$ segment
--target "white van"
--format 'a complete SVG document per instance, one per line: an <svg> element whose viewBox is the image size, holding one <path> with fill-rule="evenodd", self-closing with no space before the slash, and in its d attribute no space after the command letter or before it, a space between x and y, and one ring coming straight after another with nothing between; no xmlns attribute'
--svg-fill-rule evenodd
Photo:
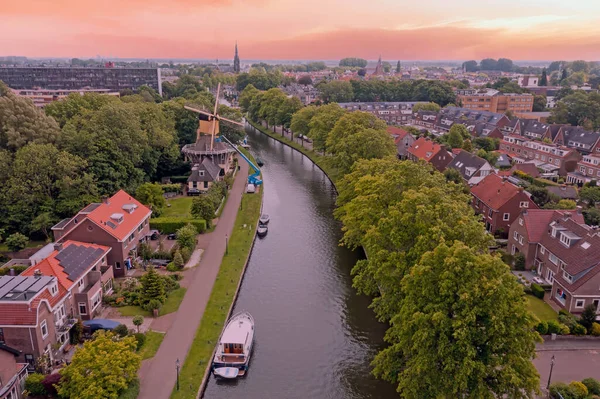
<svg viewBox="0 0 600 399"><path fill-rule="evenodd" d="M248 184L247 186L246 193L255 193L256 190L255 185L251 184Z"/></svg>

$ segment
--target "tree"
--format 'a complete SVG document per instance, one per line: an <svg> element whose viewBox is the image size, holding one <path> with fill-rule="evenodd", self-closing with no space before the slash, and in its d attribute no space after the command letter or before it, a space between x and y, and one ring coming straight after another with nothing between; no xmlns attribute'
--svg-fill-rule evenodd
<svg viewBox="0 0 600 399"><path fill-rule="evenodd" d="M380 129L366 128L358 131L346 137L335 145L327 148L333 153L333 160L337 168L343 173L349 172L353 164L360 159L380 159L397 154L397 149L392 138L386 130Z"/></svg>
<svg viewBox="0 0 600 399"><path fill-rule="evenodd" d="M533 112L541 112L545 110L547 104L547 100L546 96L542 95L535 95L534 97L533 108Z"/></svg>
<svg viewBox="0 0 600 399"><path fill-rule="evenodd" d="M289 129L292 121L293 115L303 107L302 103L298 97L292 96L294 97L287 98L280 103L277 113L277 118L278 122L282 127L282 134L284 129Z"/></svg>
<svg viewBox="0 0 600 399"><path fill-rule="evenodd" d="M239 95L239 103L241 108L244 112L248 112L252 101L260 92L260 90L256 89L252 84L248 84Z"/></svg>
<svg viewBox="0 0 600 399"><path fill-rule="evenodd" d="M528 191L530 192L531 196L531 200L535 203L540 207L542 207L552 200L551 196L547 189L544 187L535 186L531 186Z"/></svg>
<svg viewBox="0 0 600 399"><path fill-rule="evenodd" d="M561 82L567 79L568 75L567 70L566 68L562 70L562 72L560 80Z"/></svg>
<svg viewBox="0 0 600 399"><path fill-rule="evenodd" d="M133 317L132 322L134 326L136 326L138 334L140 331L140 327L144 322L144 317L140 315L137 315Z"/></svg>
<svg viewBox="0 0 600 399"><path fill-rule="evenodd" d="M362 68L358 70L357 73L358 76L362 77L366 76L367 71L366 68Z"/></svg>
<svg viewBox="0 0 600 399"><path fill-rule="evenodd" d="M309 75L302 75L298 80L298 84L305 85L312 85L313 82L311 76Z"/></svg>
<svg viewBox="0 0 600 399"><path fill-rule="evenodd" d="M461 184L463 181L462 177L460 173L457 169L453 168L447 168L443 173L446 179L446 181L450 182L454 182L456 184Z"/></svg>
<svg viewBox="0 0 600 399"><path fill-rule="evenodd" d="M194 226L190 224L188 224L177 231L177 241L180 248L187 248L191 250L195 249L196 243L196 237L198 232Z"/></svg>
<svg viewBox="0 0 600 399"><path fill-rule="evenodd" d="M473 147L472 143L470 139L466 139L468 140L464 140L462 148L463 149L468 152L472 152L473 151Z"/></svg>
<svg viewBox="0 0 600 399"><path fill-rule="evenodd" d="M498 70L498 61L494 59L488 58L486 59L481 60L480 65L480 69L484 71L487 71Z"/></svg>
<svg viewBox="0 0 600 399"><path fill-rule="evenodd" d="M514 68L513 61L509 59L505 58L500 58L497 63L497 69L504 72L512 72Z"/></svg>
<svg viewBox="0 0 600 399"><path fill-rule="evenodd" d="M141 203L150 207L156 216L160 215L166 204L161 185L157 183L145 183L140 185L136 191L136 199L141 202Z"/></svg>
<svg viewBox="0 0 600 399"><path fill-rule="evenodd" d="M475 72L479 70L478 64L477 61L473 60L471 60L463 63L463 68L464 68L466 72Z"/></svg>
<svg viewBox="0 0 600 399"><path fill-rule="evenodd" d="M309 124L319 108L313 105L311 105L301 109L294 114L291 121L290 126L295 135L308 135L310 129Z"/></svg>
<svg viewBox="0 0 600 399"><path fill-rule="evenodd" d="M317 86L320 92L320 95L323 101L327 103L332 102L348 102L352 101L354 97L353 88L351 83L346 81L334 80L335 81L325 82L321 83Z"/></svg>
<svg viewBox="0 0 600 399"><path fill-rule="evenodd" d="M270 89L262 95L262 100L260 108L258 113L260 118L266 121L269 125L273 126L273 131L275 131L275 126L280 125L279 114L279 109L282 103L286 102L287 96L281 89L275 88Z"/></svg>
<svg viewBox="0 0 600 399"><path fill-rule="evenodd" d="M547 86L548 84L548 82L546 68L544 68L542 72L542 75L539 81L538 86Z"/></svg>
<svg viewBox="0 0 600 399"><path fill-rule="evenodd" d="M345 114L345 110L341 108L338 104L334 103L317 107L308 125L309 129L308 135L313 141L313 148L319 151L325 152L327 148L326 145L327 139L330 132L334 127L338 120Z"/></svg>
<svg viewBox="0 0 600 399"><path fill-rule="evenodd" d="M574 72L582 72L586 73L589 72L589 64L584 60L575 60L577 61L573 61L570 65L571 70Z"/></svg>
<svg viewBox="0 0 600 399"><path fill-rule="evenodd" d="M367 60L359 58L355 58L349 57L351 58L344 58L340 60L339 65L339 66L344 67L356 67L365 68L368 64Z"/></svg>
<svg viewBox="0 0 600 399"><path fill-rule="evenodd" d="M403 398L431 398L454 397L493 398L497 397L534 398L539 391L539 376L531 361L535 356L535 343L542 340L533 329L534 318L526 308L522 289L499 257L479 253L460 242L456 242L450 247L442 242L437 248L425 254L411 272L402 279L400 288L404 297L399 313L393 318L386 339L391 345L378 354L374 361L374 374L398 385L398 391Z"/></svg>
<svg viewBox="0 0 600 399"><path fill-rule="evenodd" d="M26 247L29 240L26 236L22 234L17 232L12 234L6 238L5 243L10 251L15 252L20 251Z"/></svg>
<svg viewBox="0 0 600 399"><path fill-rule="evenodd" d="M173 264L179 269L183 268L184 264L184 261L180 251L178 250L177 250L174 255L173 260Z"/></svg>
<svg viewBox="0 0 600 399"><path fill-rule="evenodd" d="M454 124L450 129L449 134L448 132L446 143L452 148L462 148L464 143L465 136L470 137L468 131L464 125L460 124Z"/></svg>
<svg viewBox="0 0 600 399"><path fill-rule="evenodd" d="M140 278L141 283L141 287L140 291L141 297L143 303L147 303L153 300L157 300L162 304L166 300L166 296L164 284L163 280L154 268L149 268L147 272Z"/></svg>
<svg viewBox="0 0 600 399"><path fill-rule="evenodd" d="M584 220L587 225L595 226L599 226L600 224L600 210L594 207L583 211Z"/></svg>
<svg viewBox="0 0 600 399"><path fill-rule="evenodd" d="M438 104L431 102L427 103L418 103L413 106L412 110L413 114L419 111L427 111L438 112L442 109L441 108Z"/></svg>
<svg viewBox="0 0 600 399"><path fill-rule="evenodd" d="M210 226L215 215L216 209L214 202L208 195L202 195L193 199L191 213L193 217L206 220L208 226Z"/></svg>
<svg viewBox="0 0 600 399"><path fill-rule="evenodd" d="M577 205L575 201L572 200L562 199L556 204L556 209L567 210L572 210L576 209Z"/></svg>
<svg viewBox="0 0 600 399"><path fill-rule="evenodd" d="M47 144L56 142L60 132L59 126L53 118L47 116L44 112L34 105L30 99L12 94L0 80L0 93L0 149L7 149L13 152L29 143Z"/></svg>
<svg viewBox="0 0 600 399"><path fill-rule="evenodd" d="M382 64L383 70L385 73L389 73L391 70L391 64L389 62L385 61L383 61Z"/></svg>
<svg viewBox="0 0 600 399"><path fill-rule="evenodd" d="M564 96L560 100L552 110L551 119L552 123L566 124L570 124L574 126L583 126L590 123L593 129L600 128L600 93L591 93L587 94L582 91L576 91L571 94Z"/></svg>
<svg viewBox="0 0 600 399"><path fill-rule="evenodd" d="M113 334L100 331L96 334L95 339L85 342L82 348L76 351L70 364L63 368L60 373L62 377L58 390L59 396L64 397L87 399L104 398L117 399L120 393L126 389L137 377L137 372L141 364L141 358L136 352L136 341L134 337L127 337L117 340Z"/></svg>
<svg viewBox="0 0 600 399"><path fill-rule="evenodd" d="M551 73L560 70L562 65L565 62L563 61L555 61L551 63L548 68L548 73Z"/></svg>

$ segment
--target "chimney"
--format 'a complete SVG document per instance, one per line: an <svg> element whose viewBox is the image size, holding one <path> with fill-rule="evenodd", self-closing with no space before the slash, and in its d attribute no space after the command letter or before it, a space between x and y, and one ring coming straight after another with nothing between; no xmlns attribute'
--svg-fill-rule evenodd
<svg viewBox="0 0 600 399"><path fill-rule="evenodd" d="M58 252L62 251L63 247L63 244L61 243L55 243L54 246L54 250L58 251Z"/></svg>
<svg viewBox="0 0 600 399"><path fill-rule="evenodd" d="M42 275L41 271L39 269L35 269L34 274L35 277L41 277Z"/></svg>
<svg viewBox="0 0 600 399"><path fill-rule="evenodd" d="M523 192L524 190L524 188L519 186L518 189L519 192Z"/></svg>
<svg viewBox="0 0 600 399"><path fill-rule="evenodd" d="M108 196L103 196L102 198L102 202L103 204L107 204L107 205L109 204L109 200Z"/></svg>

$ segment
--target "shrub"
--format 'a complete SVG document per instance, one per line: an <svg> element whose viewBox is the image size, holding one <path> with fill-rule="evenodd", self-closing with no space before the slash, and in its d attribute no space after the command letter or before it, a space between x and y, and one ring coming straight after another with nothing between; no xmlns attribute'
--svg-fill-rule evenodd
<svg viewBox="0 0 600 399"><path fill-rule="evenodd" d="M119 324L118 326L113 329L113 332L119 336L122 337L124 337L128 335L128 330L127 326L123 324Z"/></svg>
<svg viewBox="0 0 600 399"><path fill-rule="evenodd" d="M182 255L180 251L176 251L173 258L173 264L179 269L183 268L184 264L184 260Z"/></svg>
<svg viewBox="0 0 600 399"><path fill-rule="evenodd" d="M134 336L136 340L136 350L139 351L143 346L145 342L146 338L145 334L141 333L136 333L132 336Z"/></svg>
<svg viewBox="0 0 600 399"><path fill-rule="evenodd" d="M582 382L576 381L572 381L569 385L570 390L572 394L575 399L585 399L588 395L588 390L586 386Z"/></svg>
<svg viewBox="0 0 600 399"><path fill-rule="evenodd" d="M570 328L567 326L563 324L560 324L560 334L563 335L569 335L570 333Z"/></svg>
<svg viewBox="0 0 600 399"><path fill-rule="evenodd" d="M536 325L535 329L539 334L544 335L548 333L548 323L544 321L542 321Z"/></svg>
<svg viewBox="0 0 600 399"><path fill-rule="evenodd" d="M11 235L6 238L5 243L10 251L14 252L18 252L26 247L29 240L26 236L18 232Z"/></svg>
<svg viewBox="0 0 600 399"><path fill-rule="evenodd" d="M600 336L600 324L595 322L595 323L592 324L592 326L590 334L594 336Z"/></svg>
<svg viewBox="0 0 600 399"><path fill-rule="evenodd" d="M175 262L171 262L166 266L166 270L170 272L175 272L180 271L180 268L177 267L174 263Z"/></svg>
<svg viewBox="0 0 600 399"><path fill-rule="evenodd" d="M27 390L31 396L42 396L47 395L47 393L43 383L45 376L42 374L37 373L33 373L28 376L25 381L25 390Z"/></svg>
<svg viewBox="0 0 600 399"><path fill-rule="evenodd" d="M144 310L146 310L150 312L153 312L154 310L158 310L161 308L162 304L159 300L153 299L144 305L143 306Z"/></svg>
<svg viewBox="0 0 600 399"><path fill-rule="evenodd" d="M582 325L580 324L576 324L571 330L571 331L574 335L581 336L586 334L587 333L587 329Z"/></svg>
<svg viewBox="0 0 600 399"><path fill-rule="evenodd" d="M83 332L84 327L82 322L79 318L73 327L72 326L70 337L70 344L74 345L79 343L81 340Z"/></svg>
<svg viewBox="0 0 600 399"><path fill-rule="evenodd" d="M127 277L121 282L120 287L122 290L126 291L130 291L134 290L138 287L139 287L140 283L138 279L131 277Z"/></svg>
<svg viewBox="0 0 600 399"><path fill-rule="evenodd" d="M174 281L178 281L182 279L183 278L180 273L175 273L168 276L174 280Z"/></svg>
<svg viewBox="0 0 600 399"><path fill-rule="evenodd" d="M169 293L180 287L180 284L175 280L166 275L161 277L163 280L163 284L166 293Z"/></svg>
<svg viewBox="0 0 600 399"><path fill-rule="evenodd" d="M172 176L169 178L172 183L187 183L189 176Z"/></svg>
<svg viewBox="0 0 600 399"><path fill-rule="evenodd" d="M600 395L600 381L597 380L593 378L587 378L582 380L582 383L587 387L588 391L589 394L596 395Z"/></svg>
<svg viewBox="0 0 600 399"><path fill-rule="evenodd" d="M558 313L560 314L558 315L567 315L571 314L566 310L564 309L560 309Z"/></svg>
<svg viewBox="0 0 600 399"><path fill-rule="evenodd" d="M116 300L116 295L104 295L102 299L103 303L110 306L114 304Z"/></svg>
<svg viewBox="0 0 600 399"><path fill-rule="evenodd" d="M8 267L2 268L0 268L0 276L10 275L10 269L14 270L15 275L19 275L20 274L28 268L28 266L24 266L17 265Z"/></svg>
<svg viewBox="0 0 600 399"><path fill-rule="evenodd" d="M597 306L593 304L589 304L589 305L585 307L581 315L580 320L580 324L584 326L587 330L587 331L591 332L592 325L595 321L596 319L596 310Z"/></svg>
<svg viewBox="0 0 600 399"><path fill-rule="evenodd" d="M551 320L547 322L547 326L548 328L547 330L548 334L559 334L561 330L561 324L554 320Z"/></svg>
<svg viewBox="0 0 600 399"><path fill-rule="evenodd" d="M539 285L534 283L532 284L531 285L531 290L533 295L538 298L543 300L545 294L545 290Z"/></svg>
<svg viewBox="0 0 600 399"><path fill-rule="evenodd" d="M157 218L150 218L150 228L159 230L163 234L170 234L175 233L181 228L188 224L193 225L200 234L206 231L206 221L201 219L192 219L172 217L161 217Z"/></svg>
<svg viewBox="0 0 600 399"><path fill-rule="evenodd" d="M52 396L56 396L57 394L57 390L56 386L59 385L61 379L61 375L58 373L53 373L55 374L50 374L45 376L43 381L42 382L43 385L47 394Z"/></svg>
<svg viewBox="0 0 600 399"><path fill-rule="evenodd" d="M189 248L185 247L180 249L180 252L183 259L184 263L187 263L189 260L191 256L192 251Z"/></svg>
<svg viewBox="0 0 600 399"><path fill-rule="evenodd" d="M181 184L162 184L161 187L163 191L163 193L169 193L173 192L177 193L181 191ZM187 177L186 180L187 182Z"/></svg>
<svg viewBox="0 0 600 399"><path fill-rule="evenodd" d="M143 324L144 320L144 317L140 315L135 315L132 320L133 324L137 327L137 331L139 334L139 327Z"/></svg>
<svg viewBox="0 0 600 399"><path fill-rule="evenodd" d="M574 399L573 397L573 393L569 385L566 384L561 382L558 382L551 385L549 390L550 396L551 398L556 399L560 399L561 395L564 399Z"/></svg>
<svg viewBox="0 0 600 399"><path fill-rule="evenodd" d="M514 257L514 264L515 270L521 271L525 270L525 262L526 260L524 254L520 253L517 253Z"/></svg>
<svg viewBox="0 0 600 399"><path fill-rule="evenodd" d="M177 230L177 242L180 248L184 248L186 247L191 250L195 248L197 242L196 237L199 231L192 225L187 223L187 225Z"/></svg>
<svg viewBox="0 0 600 399"><path fill-rule="evenodd" d="M567 326L570 330L574 329L576 325L579 325L577 318L577 317L569 313L565 313L567 314L559 314L558 318L559 322Z"/></svg>

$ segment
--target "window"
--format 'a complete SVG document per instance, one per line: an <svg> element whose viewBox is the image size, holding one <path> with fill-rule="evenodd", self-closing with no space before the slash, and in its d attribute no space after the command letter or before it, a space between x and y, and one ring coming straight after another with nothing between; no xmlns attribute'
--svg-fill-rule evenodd
<svg viewBox="0 0 600 399"><path fill-rule="evenodd" d="M556 265L558 264L558 259L554 254L550 253L549 256L549 258L550 262L551 262Z"/></svg>
<svg viewBox="0 0 600 399"><path fill-rule="evenodd" d="M516 249L515 245L512 245L511 251L511 255L515 255L516 251Z"/></svg>
<svg viewBox="0 0 600 399"><path fill-rule="evenodd" d="M491 218L493 214L493 210L490 208L488 213L488 217L489 217Z"/></svg>
<svg viewBox="0 0 600 399"><path fill-rule="evenodd" d="M565 234L561 234L560 237L560 242L567 246L568 248L570 245L570 241L571 241Z"/></svg>
<svg viewBox="0 0 600 399"><path fill-rule="evenodd" d="M82 302L78 304L79 312L80 315L87 315L87 304Z"/></svg>
<svg viewBox="0 0 600 399"><path fill-rule="evenodd" d="M540 247L540 252L542 255L545 254L545 247L541 246Z"/></svg>
<svg viewBox="0 0 600 399"><path fill-rule="evenodd" d="M25 360L28 365L28 370L33 370L35 366L35 362L34 358L32 354L25 354L24 356Z"/></svg>
<svg viewBox="0 0 600 399"><path fill-rule="evenodd" d="M583 308L585 304L585 300L581 299L577 299L575 304L575 308Z"/></svg>
<svg viewBox="0 0 600 399"><path fill-rule="evenodd" d="M103 286L103 291L105 294L111 291L112 291L113 287L113 280L112 278L108 280L107 280Z"/></svg>
<svg viewBox="0 0 600 399"><path fill-rule="evenodd" d="M521 201L519 205L521 209L522 208L528 208L529 202L527 201Z"/></svg>
<svg viewBox="0 0 600 399"><path fill-rule="evenodd" d="M204 183L204 188L208 188L208 183L206 180Z"/></svg>
<svg viewBox="0 0 600 399"><path fill-rule="evenodd" d="M504 213L503 216L503 221L508 221L510 217L510 214L508 213Z"/></svg>
<svg viewBox="0 0 600 399"><path fill-rule="evenodd" d="M96 309L100 303L101 301L101 296L99 291L94 297L93 296L91 301L92 303L92 311Z"/></svg>
<svg viewBox="0 0 600 399"><path fill-rule="evenodd" d="M523 237L524 236L520 236L519 238L519 242L522 246L524 242Z"/></svg>
<svg viewBox="0 0 600 399"><path fill-rule="evenodd" d="M133 241L135 236L135 235L136 234L132 233L129 238L130 241Z"/></svg>
<svg viewBox="0 0 600 399"><path fill-rule="evenodd" d="M117 269L121 269L121 265L120 262L116 262L115 267Z"/></svg>
<svg viewBox="0 0 600 399"><path fill-rule="evenodd" d="M40 329L42 334L42 338L45 339L48 335L48 331L46 319L41 322Z"/></svg>
<svg viewBox="0 0 600 399"><path fill-rule="evenodd" d="M57 284L55 283L50 286L50 292L52 296L55 296L58 292Z"/></svg>
<svg viewBox="0 0 600 399"><path fill-rule="evenodd" d="M523 222L524 223L522 218L519 218L519 225L522 226L523 226Z"/></svg>
<svg viewBox="0 0 600 399"><path fill-rule="evenodd" d="M517 240L518 240L519 235L517 231L514 231L513 236L514 239Z"/></svg>
<svg viewBox="0 0 600 399"><path fill-rule="evenodd" d="M83 288L85 283L84 278L83 277L78 283L78 286L80 293Z"/></svg>
<svg viewBox="0 0 600 399"><path fill-rule="evenodd" d="M4 333L2 328L0 328L0 344L4 344L5 342Z"/></svg>
<svg viewBox="0 0 600 399"><path fill-rule="evenodd" d="M572 276L568 273L565 271L563 271L563 278L570 283L574 282L573 281L573 276Z"/></svg>
<svg viewBox="0 0 600 399"><path fill-rule="evenodd" d="M199 176L204 176L204 171L202 170L199 171Z"/></svg>

